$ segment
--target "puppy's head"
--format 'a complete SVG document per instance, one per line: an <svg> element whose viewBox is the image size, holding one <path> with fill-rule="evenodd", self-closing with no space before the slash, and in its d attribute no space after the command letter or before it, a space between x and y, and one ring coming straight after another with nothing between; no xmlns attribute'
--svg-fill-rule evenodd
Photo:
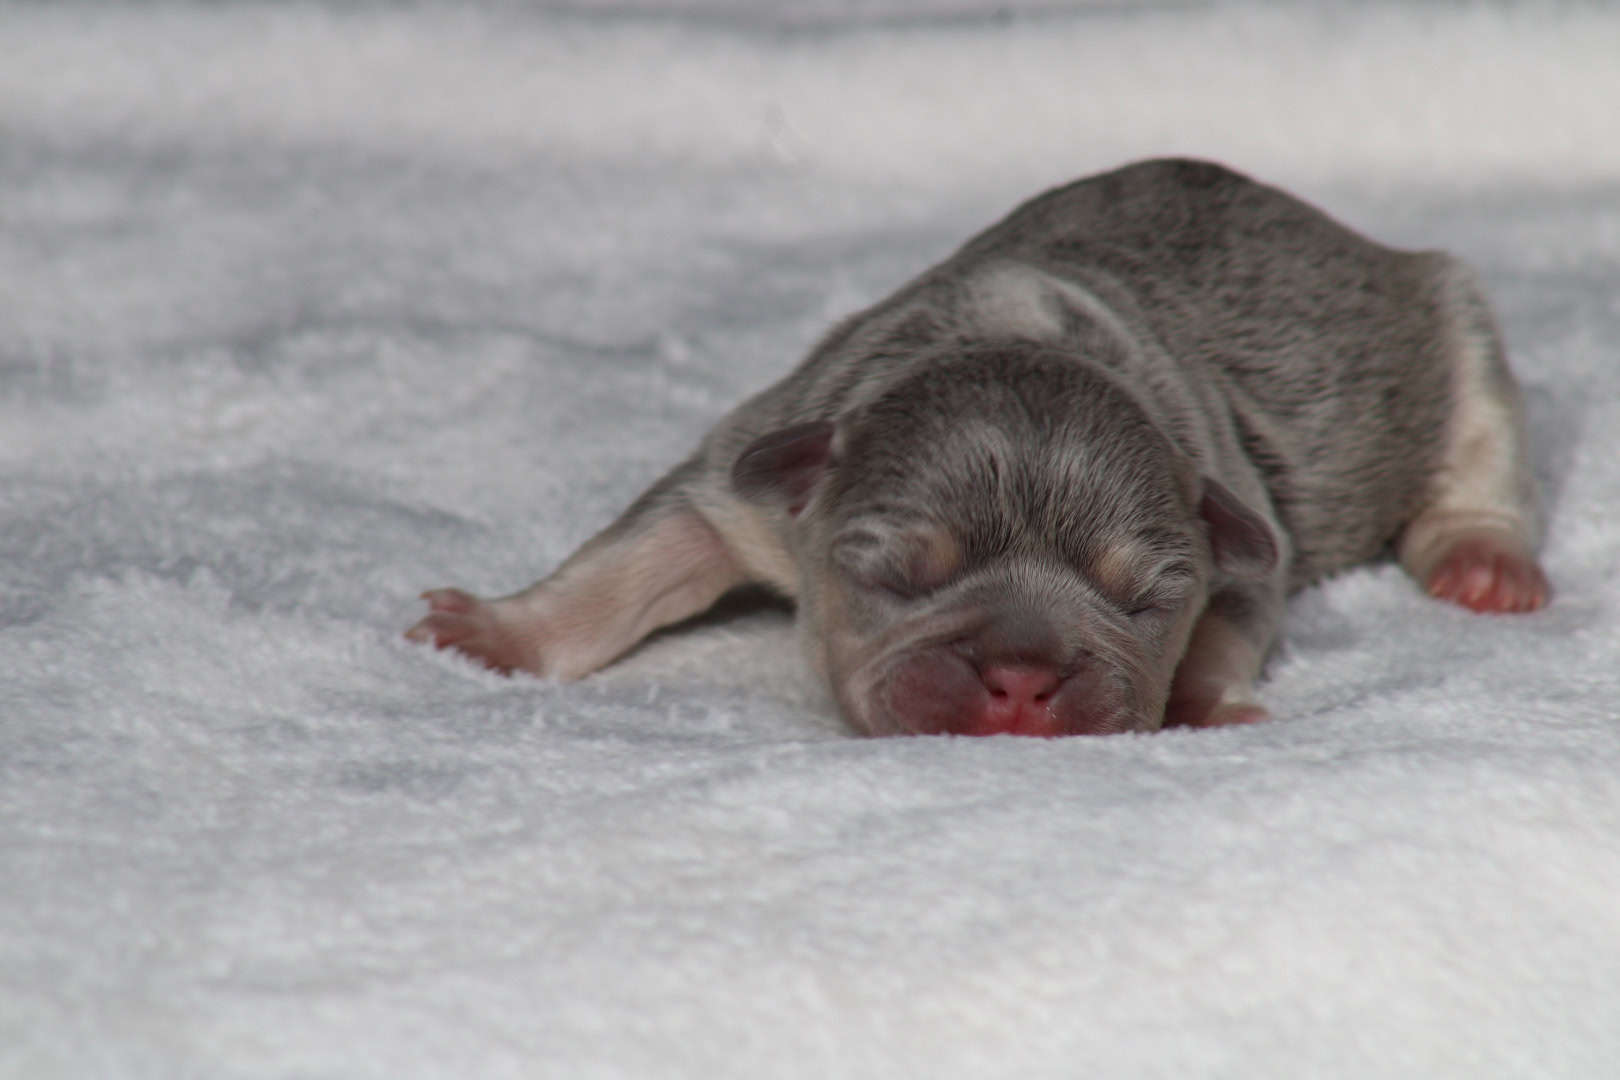
<svg viewBox="0 0 1620 1080"><path fill-rule="evenodd" d="M1200 476L1113 378L1039 347L1009 344L930 363L836 423L809 423L763 436L740 456L732 475L739 492L792 515L791 540L802 583L800 617L810 654L851 724L868 733L1068 734L1150 730L1160 725L1172 676L1216 574L1264 576L1278 554L1270 528L1221 486Z"/></svg>

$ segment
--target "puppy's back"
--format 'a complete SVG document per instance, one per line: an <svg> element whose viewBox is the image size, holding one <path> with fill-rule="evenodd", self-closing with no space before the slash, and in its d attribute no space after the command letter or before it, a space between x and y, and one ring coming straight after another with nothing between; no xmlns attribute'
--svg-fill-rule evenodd
<svg viewBox="0 0 1620 1080"><path fill-rule="evenodd" d="M1419 508L1440 457L1453 396L1452 326L1462 268L1443 254L1403 252L1372 242L1290 195L1208 162L1161 160L1133 165L1038 195L965 246L952 260L960 266L1010 257L1083 284L1136 329L1160 343L1194 378L1211 380L1222 391L1244 454L1262 476L1282 523L1296 542L1295 584L1374 555Z"/></svg>

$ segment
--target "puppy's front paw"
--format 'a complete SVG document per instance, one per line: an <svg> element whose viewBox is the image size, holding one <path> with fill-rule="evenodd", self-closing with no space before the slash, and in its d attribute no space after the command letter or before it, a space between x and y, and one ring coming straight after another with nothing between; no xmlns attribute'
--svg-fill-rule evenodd
<svg viewBox="0 0 1620 1080"><path fill-rule="evenodd" d="M1233 702L1222 703L1211 699L1172 701L1166 710L1164 727L1211 728L1262 723L1272 719L1264 707L1253 703Z"/></svg>
<svg viewBox="0 0 1620 1080"><path fill-rule="evenodd" d="M497 602L485 601L459 589L443 588L425 591L421 598L429 602L430 612L405 632L406 639L432 644L437 649L452 648L503 674L523 669L538 674L542 671L532 634L509 618L504 618Z"/></svg>

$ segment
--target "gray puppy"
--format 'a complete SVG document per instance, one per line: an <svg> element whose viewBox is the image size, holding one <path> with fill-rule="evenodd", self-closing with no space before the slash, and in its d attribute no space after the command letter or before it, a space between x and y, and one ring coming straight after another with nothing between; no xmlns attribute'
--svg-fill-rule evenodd
<svg viewBox="0 0 1620 1080"><path fill-rule="evenodd" d="M1039 195L888 299L838 325L797 369L723 418L698 449L546 579L513 596L484 601L452 588L426 592L431 610L406 635L466 653L497 669L576 679L612 661L654 630L703 610L735 585L763 582L797 601L806 651L853 727L869 733L1101 733L1261 720L1252 685L1276 636L1288 592L1387 548L1429 593L1483 612L1530 611L1545 603L1549 588L1535 557L1539 526L1517 391L1489 311L1471 272L1447 254L1399 252L1370 242L1295 199L1211 163L1165 159L1133 165Z"/></svg>

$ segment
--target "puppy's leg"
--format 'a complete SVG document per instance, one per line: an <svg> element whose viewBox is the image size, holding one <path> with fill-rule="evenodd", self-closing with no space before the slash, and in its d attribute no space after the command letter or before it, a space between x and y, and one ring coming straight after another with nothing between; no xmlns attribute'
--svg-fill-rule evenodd
<svg viewBox="0 0 1620 1080"><path fill-rule="evenodd" d="M1173 678L1165 715L1165 726L1212 727L1259 722L1270 718L1266 710L1254 701L1253 686L1277 632L1283 606L1280 590L1255 589L1221 594L1213 599L1194 625L1187 648Z"/></svg>
<svg viewBox="0 0 1620 1080"><path fill-rule="evenodd" d="M1506 365L1500 340L1484 303L1463 270L1454 263L1448 268L1452 332L1453 410L1439 469L1433 480L1427 505L1403 530L1396 546L1401 563L1429 594L1481 612L1528 612L1542 607L1549 597L1549 584L1535 556L1540 530L1534 487L1526 456L1526 440L1518 389Z"/></svg>
<svg viewBox="0 0 1620 1080"><path fill-rule="evenodd" d="M749 573L700 506L691 464L676 470L638 500L617 521L580 548L551 575L520 593L488 601L456 589L435 589L423 594L431 611L405 633L408 638L463 652L502 673L517 670L568 680L581 677L616 659L654 630L705 610L729 589L758 576Z"/></svg>

